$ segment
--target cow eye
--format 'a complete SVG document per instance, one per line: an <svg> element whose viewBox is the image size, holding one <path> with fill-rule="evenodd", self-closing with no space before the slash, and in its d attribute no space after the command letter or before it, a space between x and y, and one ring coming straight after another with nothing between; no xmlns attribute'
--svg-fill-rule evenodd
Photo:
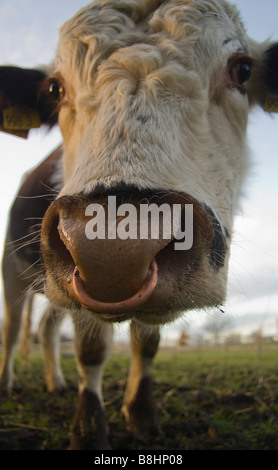
<svg viewBox="0 0 278 470"><path fill-rule="evenodd" d="M56 101L60 101L63 98L64 94L64 89L62 85L60 84L58 80L53 80L55 79L49 81L49 83L48 92L51 98Z"/></svg>
<svg viewBox="0 0 278 470"><path fill-rule="evenodd" d="M249 80L251 76L251 67L250 63L243 61L237 65L237 70L238 80L239 84L243 84Z"/></svg>
<svg viewBox="0 0 278 470"><path fill-rule="evenodd" d="M252 73L252 64L250 58L246 57L242 57L238 58L232 59L229 65L229 73L231 86L240 87L246 83L250 78Z"/></svg>

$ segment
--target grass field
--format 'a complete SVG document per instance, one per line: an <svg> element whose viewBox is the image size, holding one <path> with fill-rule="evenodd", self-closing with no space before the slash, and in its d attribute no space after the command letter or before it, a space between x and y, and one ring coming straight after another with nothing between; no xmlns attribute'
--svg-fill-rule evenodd
<svg viewBox="0 0 278 470"><path fill-rule="evenodd" d="M110 437L113 448L123 450L135 449L144 450L278 450L278 348L277 344L263 350L259 357L255 349L232 347L227 351L221 347L199 350L162 350L155 360L154 369L154 392L162 434L150 443L142 443L134 440L126 430L123 418L120 411L125 387L129 364L129 357L127 353L115 353L107 365L104 383L104 396L110 428ZM70 427L77 395L77 374L74 359L68 356L62 358L62 365L69 388L63 395L49 394L44 390L43 375L43 362L40 353L33 352L26 364L17 355L16 362L17 388L9 399L0 396L0 450L8 449L15 450L20 449L47 450L67 448Z"/></svg>

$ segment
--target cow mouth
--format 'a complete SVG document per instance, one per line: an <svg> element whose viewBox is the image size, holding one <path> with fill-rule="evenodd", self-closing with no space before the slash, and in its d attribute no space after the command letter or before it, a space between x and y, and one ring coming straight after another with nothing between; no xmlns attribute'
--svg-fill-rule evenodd
<svg viewBox="0 0 278 470"><path fill-rule="evenodd" d="M184 194L159 193L157 200L161 205L166 201L170 204L192 204L194 209L193 244L191 250L177 251L173 248L176 241L173 233L167 238L139 240L109 240L105 239L89 240L84 236L86 218L84 217L85 209L92 200L86 196L62 196L52 203L45 215L42 227L42 253L47 276L47 295L68 308L84 307L106 320L115 321L128 318L131 312L150 311L170 308L174 298L181 289L184 282L194 282L194 273L198 268L202 256L209 251L213 235L213 229L205 208L193 198ZM106 205L108 199L106 195L102 204ZM136 200L142 201L141 195ZM52 297L51 290L56 291ZM123 198L126 202L126 194Z"/></svg>
<svg viewBox="0 0 278 470"><path fill-rule="evenodd" d="M92 297L86 290L85 284L82 280L77 267L74 268L72 279L72 284L75 296L80 302L80 304L92 311L103 314L119 315L123 315L142 306L151 296L157 284L158 278L158 267L154 258L150 265L148 274L141 288L133 295L127 299L115 302L103 302Z"/></svg>

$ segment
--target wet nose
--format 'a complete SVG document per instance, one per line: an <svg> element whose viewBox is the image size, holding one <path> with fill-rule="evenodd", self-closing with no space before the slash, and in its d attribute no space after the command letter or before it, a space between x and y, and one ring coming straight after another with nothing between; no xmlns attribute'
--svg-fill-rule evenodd
<svg viewBox="0 0 278 470"><path fill-rule="evenodd" d="M74 301L98 313L108 313L121 314L139 307L149 299L156 288L160 270L159 261L163 260L164 252L176 258L180 258L185 265L191 254L195 256L198 251L209 251L214 238L214 228L207 210L189 195L164 192L128 191L119 192L115 191L96 193L90 195L64 196L53 202L45 216L42 228L42 248L44 261L47 269L52 271L53 275L66 293ZM181 232L190 238L190 223L192 227L192 248L190 244L181 252L181 241L176 239ZM186 207L192 207L192 217L185 221ZM180 207L180 215L174 219L174 210ZM142 217L142 207L147 208L147 218ZM151 204L157 208L154 212L149 210Z"/></svg>

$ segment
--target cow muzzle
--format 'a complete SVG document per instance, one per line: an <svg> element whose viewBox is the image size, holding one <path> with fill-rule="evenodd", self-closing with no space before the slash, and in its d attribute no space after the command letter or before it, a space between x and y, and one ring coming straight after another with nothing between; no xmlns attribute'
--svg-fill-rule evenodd
<svg viewBox="0 0 278 470"><path fill-rule="evenodd" d="M174 295L173 282L166 281L170 271L174 271L173 278L186 269L191 270L205 252L209 252L214 236L213 224L205 207L188 195L179 193L130 191L111 191L107 194L101 192L90 195L62 196L53 202L46 213L42 227L42 248L43 258L47 273L58 287L68 301L78 306L82 306L106 318L118 318L130 312L152 304L159 296L161 302L167 303ZM182 233L191 234L193 242L185 249L180 250L181 239L176 239L177 235ZM186 220L186 206L192 209L192 217Z"/></svg>

